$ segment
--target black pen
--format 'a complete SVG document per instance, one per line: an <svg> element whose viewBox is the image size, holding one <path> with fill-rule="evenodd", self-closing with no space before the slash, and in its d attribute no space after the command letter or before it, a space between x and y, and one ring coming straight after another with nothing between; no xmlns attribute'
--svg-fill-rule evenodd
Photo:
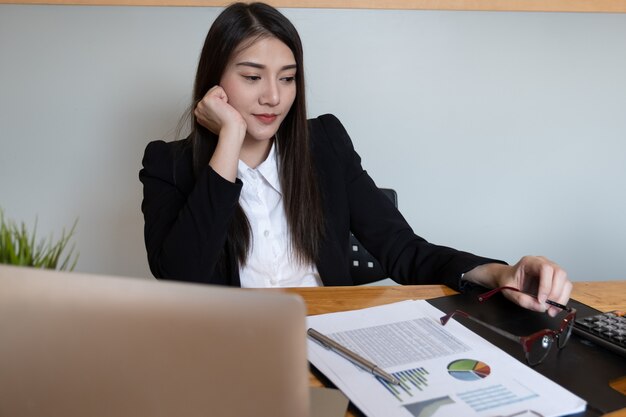
<svg viewBox="0 0 626 417"><path fill-rule="evenodd" d="M394 385L400 385L400 381L396 378L383 370L373 363L355 353L312 328L307 329L307 335L316 341L326 348L334 351L363 369L377 376Z"/></svg>

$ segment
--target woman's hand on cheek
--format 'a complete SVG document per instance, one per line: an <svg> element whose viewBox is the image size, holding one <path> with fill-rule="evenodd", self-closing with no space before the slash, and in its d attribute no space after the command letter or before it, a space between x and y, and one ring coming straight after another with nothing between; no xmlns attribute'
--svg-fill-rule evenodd
<svg viewBox="0 0 626 417"><path fill-rule="evenodd" d="M247 127L245 121L239 112L228 103L228 97L222 87L218 86L213 86L197 104L194 110L194 114L198 123L219 136L223 129L239 132L245 134Z"/></svg>

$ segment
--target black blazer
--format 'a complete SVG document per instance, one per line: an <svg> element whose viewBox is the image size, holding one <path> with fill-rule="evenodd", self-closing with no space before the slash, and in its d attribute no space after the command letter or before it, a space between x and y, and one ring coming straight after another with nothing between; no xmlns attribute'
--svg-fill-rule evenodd
<svg viewBox="0 0 626 417"><path fill-rule="evenodd" d="M376 257L392 279L401 284L445 284L453 288L459 288L461 274L481 264L497 261L429 243L415 234L403 217L386 196L381 193L372 179L362 167L360 157L355 151L347 133L337 118L331 115L324 115L309 121L312 150L322 196L326 233L320 247L320 258L316 265L322 281L327 286L354 285L349 269L349 232L351 231L370 253ZM147 145L139 177L144 187L143 211L145 220L145 240L150 268L155 277L169 279L235 286L240 286L238 266L235 256L227 251L225 243L228 226L239 198L242 184L239 179L234 183L225 180L208 166L195 178L193 173L191 148L189 139L172 142L155 141Z"/></svg>

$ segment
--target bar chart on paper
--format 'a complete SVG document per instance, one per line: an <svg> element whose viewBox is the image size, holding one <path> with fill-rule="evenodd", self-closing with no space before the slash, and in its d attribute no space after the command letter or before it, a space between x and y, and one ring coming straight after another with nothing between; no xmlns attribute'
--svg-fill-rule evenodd
<svg viewBox="0 0 626 417"><path fill-rule="evenodd" d="M428 372L424 367L418 367L420 368L415 368L392 373L392 375L400 381L400 385L393 385L381 378L377 377L378 381L393 395L400 401L406 401L406 399L414 396L413 390L423 391L428 386L428 382L427 378Z"/></svg>

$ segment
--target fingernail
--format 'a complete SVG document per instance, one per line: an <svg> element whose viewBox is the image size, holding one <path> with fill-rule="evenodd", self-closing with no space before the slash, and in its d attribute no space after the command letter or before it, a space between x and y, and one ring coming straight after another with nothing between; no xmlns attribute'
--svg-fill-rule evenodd
<svg viewBox="0 0 626 417"><path fill-rule="evenodd" d="M549 316L551 317L555 317L557 314L557 310L554 308L549 308L548 311Z"/></svg>

